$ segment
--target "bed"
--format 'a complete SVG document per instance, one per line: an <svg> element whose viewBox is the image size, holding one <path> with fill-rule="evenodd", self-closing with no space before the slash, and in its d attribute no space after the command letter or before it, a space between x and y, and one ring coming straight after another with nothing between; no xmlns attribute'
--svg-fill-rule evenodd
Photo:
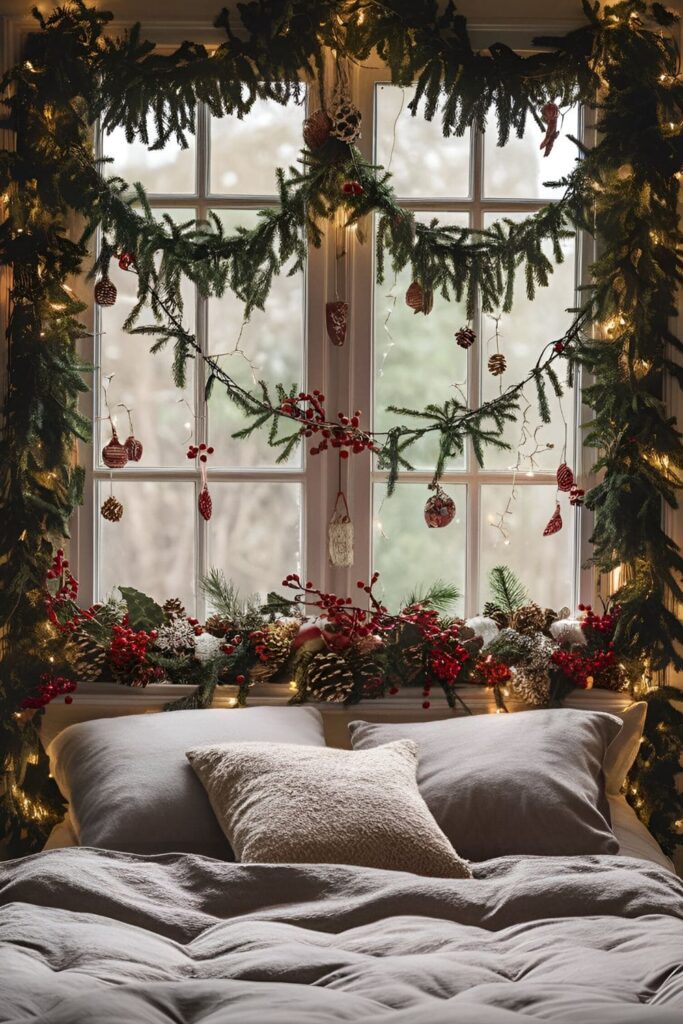
<svg viewBox="0 0 683 1024"><path fill-rule="evenodd" d="M332 863L240 863L200 854L174 852L143 854L77 844L87 819L81 806L77 822L68 818L53 833L43 853L0 865L0 971L1 975L0 1022L60 1024L186 1024L285 1024L347 1021L398 1024L513 1024L534 1019L581 1024L680 1024L683 1012L683 883L623 798L609 795L609 813L618 853L568 856L508 855L472 862L472 878L433 878L408 872Z"/></svg>

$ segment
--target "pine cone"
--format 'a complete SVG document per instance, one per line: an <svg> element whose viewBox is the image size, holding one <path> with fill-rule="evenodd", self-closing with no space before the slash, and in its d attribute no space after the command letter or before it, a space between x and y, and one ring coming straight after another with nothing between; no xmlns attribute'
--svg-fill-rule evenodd
<svg viewBox="0 0 683 1024"><path fill-rule="evenodd" d="M545 626L546 616L544 611L536 604L533 602L516 610L512 618L513 622L513 627L518 632L528 635L539 632L542 632Z"/></svg>
<svg viewBox="0 0 683 1024"><path fill-rule="evenodd" d="M365 647L363 639L355 644L345 652L345 659L352 673L359 693L366 699L382 696L384 690L382 665L374 658L378 647Z"/></svg>
<svg viewBox="0 0 683 1024"><path fill-rule="evenodd" d="M319 701L341 703L348 699L353 692L355 684L354 674L344 657L332 651L315 655L309 664L306 676L306 693L309 698Z"/></svg>
<svg viewBox="0 0 683 1024"><path fill-rule="evenodd" d="M558 614L553 608L546 608L544 611L544 621L543 632L550 637L550 627L554 622L558 620L560 616Z"/></svg>
<svg viewBox="0 0 683 1024"><path fill-rule="evenodd" d="M300 623L297 619L296 620L277 621L266 626L259 634L258 646L265 660L261 660L250 670L250 675L253 682L263 682L275 676L284 666L291 652L293 641L299 631Z"/></svg>
<svg viewBox="0 0 683 1024"><path fill-rule="evenodd" d="M510 684L511 690L516 698L528 704L541 707L547 703L550 691L550 681L546 669L532 669L520 667L513 669Z"/></svg>
<svg viewBox="0 0 683 1024"><path fill-rule="evenodd" d="M163 609L166 620L169 621L174 618L185 616L186 612L181 600L177 598L170 598L163 604Z"/></svg>
<svg viewBox="0 0 683 1024"><path fill-rule="evenodd" d="M221 639L234 628L233 620L217 613L210 616L206 621L204 625L204 630L213 636Z"/></svg>
<svg viewBox="0 0 683 1024"><path fill-rule="evenodd" d="M510 616L502 610L493 602L486 602L484 606L483 615L494 620L501 630L510 626Z"/></svg>
<svg viewBox="0 0 683 1024"><path fill-rule="evenodd" d="M595 681L594 685L599 688L618 692L627 689L629 681L627 673L619 664L615 664L607 671L601 672Z"/></svg>
<svg viewBox="0 0 683 1024"><path fill-rule="evenodd" d="M78 682L95 682L101 678L107 654L105 648L98 644L86 630L77 629L71 634L67 650L67 657L73 668L73 674Z"/></svg>

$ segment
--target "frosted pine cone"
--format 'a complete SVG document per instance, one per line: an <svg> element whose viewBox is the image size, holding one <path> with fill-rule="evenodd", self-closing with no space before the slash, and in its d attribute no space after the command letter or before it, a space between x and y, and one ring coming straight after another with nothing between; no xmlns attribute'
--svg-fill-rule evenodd
<svg viewBox="0 0 683 1024"><path fill-rule="evenodd" d="M311 661L307 669L305 690L307 696L311 699L324 702L343 703L352 695L355 684L354 675L345 658L334 652L318 653Z"/></svg>
<svg viewBox="0 0 683 1024"><path fill-rule="evenodd" d="M546 617L545 612L536 604L532 602L516 610L513 616L513 627L519 632L528 635L543 631L545 627Z"/></svg>

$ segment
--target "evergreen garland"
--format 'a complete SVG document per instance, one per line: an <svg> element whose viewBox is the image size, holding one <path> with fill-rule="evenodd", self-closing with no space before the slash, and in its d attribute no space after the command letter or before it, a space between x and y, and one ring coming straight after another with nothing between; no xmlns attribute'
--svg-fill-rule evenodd
<svg viewBox="0 0 683 1024"><path fill-rule="evenodd" d="M676 206L683 151L683 90L676 47L667 33L675 18L660 4L629 0L603 8L584 0L585 26L559 39L538 40L549 51L523 58L499 43L483 54L473 51L464 21L450 2L442 12L434 0L330 0L313 6L305 0L262 0L240 5L236 27L225 10L216 20L227 36L214 53L190 41L163 57L133 29L123 40L105 37L110 16L76 0L46 18L35 12L41 30L28 39L23 62L3 79L7 116L1 125L16 132L17 150L0 152L0 188L8 215L0 227L0 262L13 270L9 340L10 387L2 445L3 526L0 535L0 621L5 643L0 690L3 770L2 817L14 849L35 845L60 808L37 745L37 721L18 710L49 662L56 673L64 662L59 638L45 628L41 582L81 495L82 471L72 464L73 441L89 432L76 407L85 372L76 355L81 308L65 284L83 268L89 239L98 227L106 238L94 270L103 270L115 250L135 252L140 303L129 324L147 304L157 317L157 346L173 340L179 382L194 339L182 329L181 276L188 276L206 296L229 288L244 301L246 314L264 305L273 278L288 261L300 268L308 245L321 243L321 222L343 202L349 224L376 210L378 217L378 268L411 266L416 281L449 297L464 298L471 312L477 290L484 309L509 308L515 271L522 268L530 297L547 282L553 266L541 247L549 241L557 263L562 238L577 226L599 235L602 253L592 269L593 284L569 334L569 359L586 365L594 381L583 393L594 414L585 442L598 450L602 480L586 499L596 515L594 560L603 572L624 565L619 642L633 657L649 656L654 670L682 665L683 626L674 614L683 559L661 527L661 501L674 505L683 467L681 436L662 405L662 374L683 380L681 368L669 355L683 347L667 328L681 274L681 241ZM484 232L417 223L396 204L386 173L365 163L355 149L333 141L315 153L304 153L304 167L278 172L279 206L261 213L257 227L226 237L217 219L208 224L154 223L141 188L102 176L90 150L89 129L96 119L158 148L172 138L186 145L200 100L216 115L246 115L258 97L284 103L301 95L301 77L322 76L325 48L361 61L376 47L396 83L418 82L412 112L430 119L440 114L445 135L483 126L492 107L501 143L519 134L547 101L591 103L596 87L599 141L564 182L562 198L519 225L504 221ZM396 412L423 420L420 428L393 427L382 443L381 457L394 482L412 438L437 430L442 438L436 476L468 432L479 458L514 412L518 386L478 411L448 406ZM284 388L275 404L267 394L237 396L252 419L243 433L268 425L272 443L288 448L299 436L278 434ZM548 418L546 383L561 390L552 356L531 369L543 418ZM339 183L350 173L363 184L363 195L341 201ZM73 210L87 219L82 240L70 241L65 226ZM664 835L673 820L660 812L651 819Z"/></svg>

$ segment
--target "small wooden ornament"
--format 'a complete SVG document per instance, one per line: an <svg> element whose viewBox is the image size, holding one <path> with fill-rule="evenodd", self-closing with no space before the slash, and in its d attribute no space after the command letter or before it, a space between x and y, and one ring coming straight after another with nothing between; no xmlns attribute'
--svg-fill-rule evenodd
<svg viewBox="0 0 683 1024"><path fill-rule="evenodd" d="M497 376L501 375L505 372L507 365L505 356L501 353L495 353L488 359L488 370L493 376Z"/></svg>
<svg viewBox="0 0 683 1024"><path fill-rule="evenodd" d="M332 120L325 110L319 108L311 113L303 122L303 138L306 145L309 149L314 150L319 148L330 138L332 127Z"/></svg>
<svg viewBox="0 0 683 1024"><path fill-rule="evenodd" d="M555 511L545 528L543 532L543 536L550 536L560 531L563 525L559 503L556 503Z"/></svg>
<svg viewBox="0 0 683 1024"><path fill-rule="evenodd" d="M143 444L131 434L124 442L124 447L129 460L135 462L139 462L143 453Z"/></svg>
<svg viewBox="0 0 683 1024"><path fill-rule="evenodd" d="M565 463L562 463L558 468L556 476L558 489L562 492L569 492L574 485L574 477L573 472L569 466Z"/></svg>
<svg viewBox="0 0 683 1024"><path fill-rule="evenodd" d="M427 315L430 313L433 307L433 289L424 289L419 282L414 280L407 289L405 299L407 306L412 309L415 314L420 313Z"/></svg>
<svg viewBox="0 0 683 1024"><path fill-rule="evenodd" d="M330 564L339 567L349 567L353 565L354 559L354 529L350 514L346 497L343 492L339 490L332 515L328 525L328 551Z"/></svg>
<svg viewBox="0 0 683 1024"><path fill-rule="evenodd" d="M425 522L429 528L442 528L450 524L456 516L456 506L454 501L437 483L434 493L428 499L425 505L424 512Z"/></svg>
<svg viewBox="0 0 683 1024"><path fill-rule="evenodd" d="M117 296L117 289L106 273L96 284L94 290L94 299L97 304L104 307L110 307L115 304Z"/></svg>
<svg viewBox="0 0 683 1024"><path fill-rule="evenodd" d="M125 446L120 443L116 432L114 429L112 438L103 448L101 453L104 464L111 469L117 469L122 468L128 463L128 454Z"/></svg>
<svg viewBox="0 0 683 1024"><path fill-rule="evenodd" d="M111 495L103 503L100 510L102 517L106 520L113 523L119 522L123 515L124 509L122 504L115 496Z"/></svg>
<svg viewBox="0 0 683 1024"><path fill-rule="evenodd" d="M361 136L362 117L359 109L351 101L347 96L340 96L332 114L332 120L331 135L340 141L350 145L356 142Z"/></svg>
<svg viewBox="0 0 683 1024"><path fill-rule="evenodd" d="M465 326L456 331L455 336L456 342L458 346L466 350L470 348L474 343L476 339L476 335L472 328Z"/></svg>
<svg viewBox="0 0 683 1024"><path fill-rule="evenodd" d="M209 521L212 515L212 501L208 486L204 485L200 492L198 500L198 509L204 520Z"/></svg>
<svg viewBox="0 0 683 1024"><path fill-rule="evenodd" d="M348 304L344 301L332 301L326 303L326 327L329 340L336 346L342 346L346 339L348 324Z"/></svg>

